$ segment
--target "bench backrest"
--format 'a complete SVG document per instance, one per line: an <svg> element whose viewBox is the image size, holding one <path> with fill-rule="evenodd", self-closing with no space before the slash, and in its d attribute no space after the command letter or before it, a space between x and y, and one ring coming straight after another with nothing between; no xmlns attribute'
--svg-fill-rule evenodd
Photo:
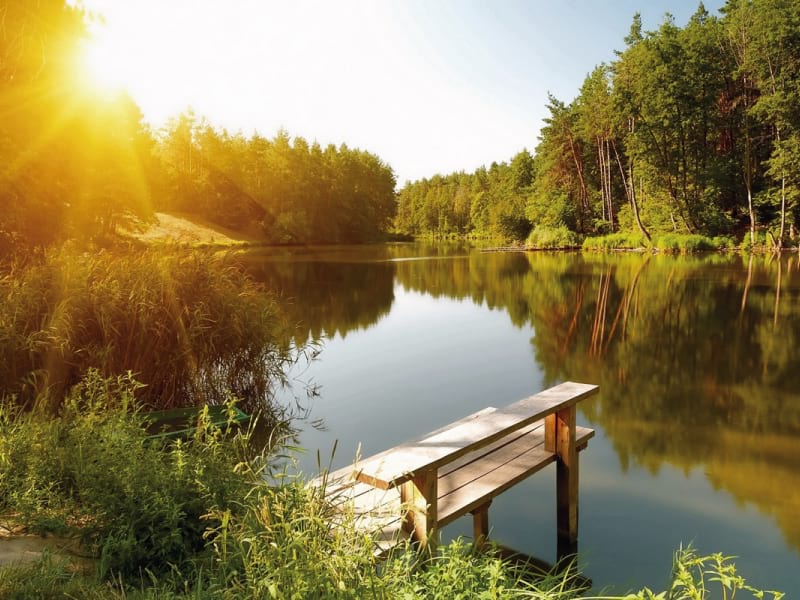
<svg viewBox="0 0 800 600"><path fill-rule="evenodd" d="M407 442L359 463L357 479L383 489L394 487L410 479L416 474L434 469L493 442L512 432L575 404L579 401L597 392L599 386L572 382L565 382L503 408L479 413L473 418L457 422L450 426L411 442Z"/></svg>

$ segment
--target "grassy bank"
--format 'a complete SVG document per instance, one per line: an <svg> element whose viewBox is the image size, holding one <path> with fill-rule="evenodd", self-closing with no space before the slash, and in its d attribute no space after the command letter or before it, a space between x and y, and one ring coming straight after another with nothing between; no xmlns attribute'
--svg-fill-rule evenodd
<svg viewBox="0 0 800 600"><path fill-rule="evenodd" d="M537 578L489 553L475 554L463 539L447 545L434 556L417 554L411 547L402 548L384 563L375 562L372 539L356 530L347 514L334 526L323 491L308 487L302 477L285 468L276 469L277 457L261 453L253 455L248 432L218 430L201 416L196 434L189 441L157 444L147 439L135 397L137 384L129 378L104 378L93 371L67 394L58 420L38 411L24 412L6 402L0 409L0 514L4 522L12 521L38 533L54 533L80 540L84 555L93 559L89 567L78 568L67 559L49 553L30 565L0 568L0 597L169 598L527 598L562 600L578 597L567 575L545 575ZM689 550L677 553L670 588L662 597L645 589L628 598L664 598L681 599L730 598L737 589L759 598L761 593L748 587L729 561L720 556L699 557Z"/></svg>
<svg viewBox="0 0 800 600"><path fill-rule="evenodd" d="M30 409L34 402L45 403L54 413L67 391L93 367L108 377L132 371L143 384L136 397L152 408L223 403L230 392L243 399L248 410L271 409L274 387L282 383L284 370L297 351L284 340L289 339L277 302L245 276L227 257L208 252L159 249L132 249L91 252L68 246L49 250L46 254L11 265L0 279L0 385L6 394Z"/></svg>

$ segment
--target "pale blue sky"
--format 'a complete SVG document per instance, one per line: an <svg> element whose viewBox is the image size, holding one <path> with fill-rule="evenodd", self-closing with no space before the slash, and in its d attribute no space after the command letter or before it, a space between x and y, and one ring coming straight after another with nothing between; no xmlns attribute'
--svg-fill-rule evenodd
<svg viewBox="0 0 800 600"><path fill-rule="evenodd" d="M634 13L641 11L645 29L656 29L667 11L683 26L699 4L694 0L345 0L268 2L261 0L138 0L84 0L85 5L106 15L106 25L97 27L94 54L99 76L126 86L155 126L188 105L214 123L249 135L254 130L271 137L279 127L323 144L344 142L376 153L394 168L399 181L467 169L509 158L524 147L533 149L543 120L548 90L564 101L572 100L587 73L597 64L614 59L613 50L622 48ZM710 0L704 4L715 15L724 0Z"/></svg>

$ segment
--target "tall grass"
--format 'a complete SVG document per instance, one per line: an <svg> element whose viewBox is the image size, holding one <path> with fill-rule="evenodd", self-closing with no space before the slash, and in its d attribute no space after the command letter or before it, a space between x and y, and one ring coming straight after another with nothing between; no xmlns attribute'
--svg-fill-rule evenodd
<svg viewBox="0 0 800 600"><path fill-rule="evenodd" d="M55 409L68 391L92 367L109 377L130 371L146 386L137 392L145 404L158 408L223 402L228 391L243 399L247 409L270 406L275 386L283 383L286 364L292 360L294 349L281 340L288 339L276 302L242 274L226 257L198 251L143 250L137 253L103 251L91 254L68 247L52 250L32 264L14 266L0 280L0 387L28 407L39 397Z"/></svg>
<svg viewBox="0 0 800 600"><path fill-rule="evenodd" d="M269 470L273 461L247 455L248 432L219 431L201 416L197 434L189 442L160 445L147 441L135 400L136 383L128 377L104 379L94 371L69 393L61 420L7 405L0 409L0 517L24 523L32 530L81 533L86 551L95 557L95 572L83 572L50 554L31 566L0 568L0 597L7 598L290 598L377 599L528 598L543 600L570 600L581 595L571 584L572 573L546 575L532 579L528 570L505 562L492 552L476 554L465 540L457 540L431 555L402 546L383 564L373 556L373 540L354 526L353 515L346 512L335 518L323 490L307 486L303 478L287 470ZM701 557L689 549L677 553L670 588L659 595L646 589L625 598L688 600L726 599L739 591L757 598L780 599L780 593L764 594L748 586L728 558L720 555Z"/></svg>
<svg viewBox="0 0 800 600"><path fill-rule="evenodd" d="M647 248L649 244L644 236L638 233L615 233L602 236L589 237L584 240L582 247L585 250L602 250L625 249L632 249Z"/></svg>
<svg viewBox="0 0 800 600"><path fill-rule="evenodd" d="M214 521L207 516L210 507L230 508L243 497L257 478L231 468L246 455L241 436L227 440L220 430L211 426L206 413L201 413L196 437L188 444L177 443L166 449L149 440L137 411L134 393L138 385L129 377L106 379L92 370L85 379L73 388L65 402L60 419L48 418L42 411L24 412L7 405L0 409L0 513L11 513L30 531L42 533L79 534L86 549L99 559L100 574L113 573L134 574L145 568L159 573L173 565L185 567L205 545L204 532Z"/></svg>
<svg viewBox="0 0 800 600"><path fill-rule="evenodd" d="M553 227L541 225L537 225L531 232L528 237L525 244L527 247L545 249L555 249L576 248L580 246L580 239L578 235L564 226Z"/></svg>
<svg viewBox="0 0 800 600"><path fill-rule="evenodd" d="M719 236L712 238L697 234L675 233L666 233L655 236L652 241L648 241L644 236L638 233L621 232L601 236L586 238L583 244L583 250L599 250L603 251L612 250L642 249L653 248L661 252L685 254L713 250L732 250L736 244L732 238L724 236Z"/></svg>
<svg viewBox="0 0 800 600"><path fill-rule="evenodd" d="M718 249L713 239L697 234L687 234L667 233L659 236L655 238L653 244L658 250L671 253L677 253L684 254Z"/></svg>

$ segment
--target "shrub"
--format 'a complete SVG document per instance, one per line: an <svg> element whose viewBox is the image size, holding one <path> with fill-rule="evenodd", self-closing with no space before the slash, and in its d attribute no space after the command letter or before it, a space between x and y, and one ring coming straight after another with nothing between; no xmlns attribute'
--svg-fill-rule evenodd
<svg viewBox="0 0 800 600"><path fill-rule="evenodd" d="M762 251L773 246L766 231L756 231L755 236L755 241L751 243L751 239L749 231L744 234L740 244L741 251L752 252Z"/></svg>
<svg viewBox="0 0 800 600"><path fill-rule="evenodd" d="M688 234L668 233L657 237L654 241L654 246L661 251L679 253L683 254L701 251L713 250L717 247L711 239L705 236L694 234Z"/></svg>
<svg viewBox="0 0 800 600"><path fill-rule="evenodd" d="M526 246L533 248L551 249L574 248L580 245L579 235L569 229L563 225L552 227L541 225L537 225L530 233L526 241Z"/></svg>
<svg viewBox="0 0 800 600"><path fill-rule="evenodd" d="M272 408L274 386L284 381L284 367L292 359L293 349L280 340L287 339L276 302L223 257L197 251L102 252L91 255L66 248L51 250L35 264L14 267L0 282L0 381L8 394L14 394L19 402L29 406L38 397L47 396L53 412L67 392L92 367L109 377L131 371L147 386L137 392L145 403L158 408L224 402L227 389L243 399L247 409Z"/></svg>
<svg viewBox="0 0 800 600"><path fill-rule="evenodd" d="M173 566L184 567L205 547L204 532L214 522L206 516L213 507L235 508L256 480L247 470L233 468L244 456L243 436L226 439L223 432L211 426L206 413L201 412L197 433L189 443L176 443L166 448L148 440L135 406L134 394L137 384L129 377L105 379L94 370L70 392L59 419L46 418L40 414L14 414L14 409L4 408L0 429L0 512L12 512L33 531L79 531L86 546L99 556L101 572L132 574L146 568L158 574Z"/></svg>
<svg viewBox="0 0 800 600"><path fill-rule="evenodd" d="M716 248L720 250L732 250L736 248L736 242L734 238L730 236L716 236L711 239L712 245Z"/></svg>
<svg viewBox="0 0 800 600"><path fill-rule="evenodd" d="M619 232L602 236L590 237L585 239L582 246L584 250L602 250L625 249L637 249L649 246L645 237L638 233Z"/></svg>

